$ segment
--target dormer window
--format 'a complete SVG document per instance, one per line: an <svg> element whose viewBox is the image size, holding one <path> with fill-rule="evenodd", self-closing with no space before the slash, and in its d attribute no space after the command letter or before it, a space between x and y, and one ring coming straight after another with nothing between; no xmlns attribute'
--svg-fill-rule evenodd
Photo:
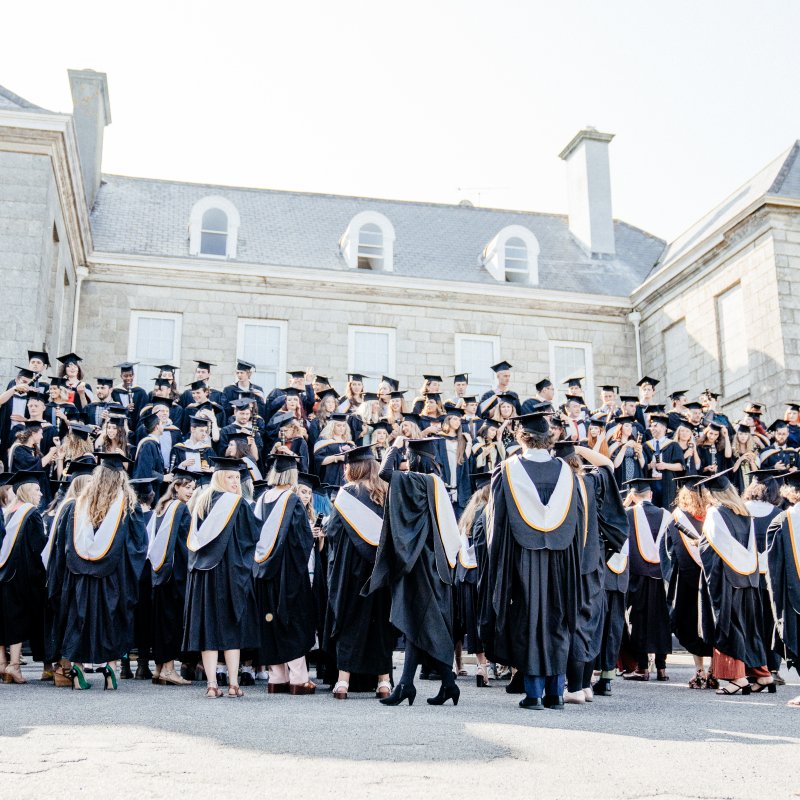
<svg viewBox="0 0 800 800"><path fill-rule="evenodd" d="M533 285L538 284L538 266L539 244L533 233L528 229L519 225L512 225L502 229L486 246L480 257L480 262L497 281Z"/></svg>
<svg viewBox="0 0 800 800"><path fill-rule="evenodd" d="M228 199L217 196L211 196L202 199L196 203L192 210L190 218L190 238L189 249L190 255L212 258L224 258L231 259L236 257L238 232L240 219L237 209Z"/></svg>
<svg viewBox="0 0 800 800"><path fill-rule="evenodd" d="M340 240L340 251L348 267L355 269L392 272L393 268L393 246L395 234L392 224L385 216L376 212L366 211L356 215L351 221Z"/></svg>

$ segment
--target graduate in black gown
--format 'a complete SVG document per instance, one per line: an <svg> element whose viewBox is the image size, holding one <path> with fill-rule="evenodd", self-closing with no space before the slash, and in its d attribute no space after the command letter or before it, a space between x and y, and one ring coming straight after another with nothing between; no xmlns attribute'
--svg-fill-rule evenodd
<svg viewBox="0 0 800 800"><path fill-rule="evenodd" d="M576 628L571 641L567 671L567 690L564 694L565 703L582 704L593 699L591 682L595 661L601 649L605 604L604 581L606 566L606 549L619 553L627 540L628 532L627 518L614 477L613 461L589 447L576 446L570 441L557 442L554 448L557 456L565 460L577 473L583 488L581 495L584 517L583 548L581 556L581 601ZM583 468L583 462L589 464L588 468Z"/></svg>
<svg viewBox="0 0 800 800"><path fill-rule="evenodd" d="M670 617L671 630L680 643L693 657L696 671L688 686L693 689L718 688L718 682L706 671L705 658L712 656L711 644L704 641L699 631L699 593L701 562L699 544L705 511L701 490L697 485L703 476L681 476L676 479L678 490L673 518L661 543L661 566L664 579L668 584L667 595Z"/></svg>
<svg viewBox="0 0 800 800"><path fill-rule="evenodd" d="M778 477L783 475L783 471L768 469L751 470L751 482L742 495L742 499L753 520L757 546L759 553L759 587L762 615L761 635L767 655L767 665L774 677L777 677L781 662L780 647L773 648L773 636L775 625L766 577L767 567L767 551L768 545L767 532L773 519L782 511L779 481ZM734 480L736 475L731 474L729 479Z"/></svg>
<svg viewBox="0 0 800 800"><path fill-rule="evenodd" d="M492 587L492 618L488 627L487 656L493 661L515 667L523 675L525 695L519 706L528 709L563 709L563 689L571 640L577 626L580 603L580 560L585 530L580 482L566 463L549 455L551 437L549 416L545 411L519 416L516 437L523 451L519 457L507 459L494 473L489 511L489 581Z"/></svg>
<svg viewBox="0 0 800 800"><path fill-rule="evenodd" d="M441 705L451 698L456 705L460 695L452 668L454 647L452 586L456 562L461 546L456 518L436 462L436 439L409 440L407 451L408 472L392 471L389 475L389 486L380 541L368 591L372 593L388 587L391 594L390 622L406 637L405 662L401 678L390 695L380 700L383 705L396 706L406 699L412 705L416 696L414 681L417 668L426 658L433 662L443 679L439 693L426 701L432 705Z"/></svg>
<svg viewBox="0 0 800 800"><path fill-rule="evenodd" d="M391 691L390 678L394 640L393 628L389 621L391 597L389 590L385 587L367 595L361 595L372 574L383 524L386 483L378 477L379 467L372 445L351 449L345 455L344 475L346 482L336 496L326 529L326 545L328 549L328 612L326 621L324 649L334 655L338 670L338 679L333 689L334 699L347 699L352 674L377 676L376 696L387 697Z"/></svg>
<svg viewBox="0 0 800 800"><path fill-rule="evenodd" d="M191 684L175 670L174 661L182 656L181 647L188 567L187 541L192 516L187 506L194 492L196 475L182 470L176 470L174 478L157 504L147 526L149 543L147 557L151 575L152 592L150 605L152 653L156 668L152 678L153 683L161 685L186 685Z"/></svg>
<svg viewBox="0 0 800 800"><path fill-rule="evenodd" d="M684 452L678 443L667 437L668 417L662 414L653 413L649 415L651 439L645 442L644 450L646 457L646 474L650 477L659 479L651 486L653 496L652 500L653 504L667 510L672 508L676 492L673 483L674 478L685 472Z"/></svg>
<svg viewBox="0 0 800 800"><path fill-rule="evenodd" d="M700 544L702 567L701 590L701 626L704 640L712 642L715 649L713 667L715 677L729 681L717 693L726 695L751 693L749 678L758 686L775 692L775 682L766 665L766 651L761 636L762 615L759 588L759 569L757 545L751 516L725 473L719 473L698 483L706 492L707 507Z"/></svg>
<svg viewBox="0 0 800 800"><path fill-rule="evenodd" d="M75 688L89 688L81 668L84 663L105 664L101 671L107 689L117 689L117 680L113 665L130 647L131 619L140 575L145 565L147 539L141 512L124 470L127 459L119 454L99 454L100 463L75 505L67 511L64 533L66 568L61 596L62 655L73 663L70 676Z"/></svg>
<svg viewBox="0 0 800 800"><path fill-rule="evenodd" d="M212 460L214 468L210 483L193 501L194 506L187 544L189 553L183 640L181 646L183 652L200 652L207 682L206 698L213 699L223 696L216 679L217 653L223 651L229 679L228 696L241 697L243 693L237 683L241 650L258 647L258 622L252 578L253 561L258 535L258 525L250 507L241 494L241 472L246 467L241 460L214 456Z"/></svg>
<svg viewBox="0 0 800 800"><path fill-rule="evenodd" d="M645 681L650 680L649 663L649 653L654 653L658 681L669 680L666 671L666 655L672 652L672 635L664 581L661 570L661 544L672 518L668 512L653 503L653 485L660 481L656 478L640 478L630 482L630 496L634 505L627 510L629 533L629 565L630 575L627 600L631 648L638 660L637 669L623 677L628 680Z"/></svg>
<svg viewBox="0 0 800 800"><path fill-rule="evenodd" d="M773 615L776 623L775 640L781 642L782 654L786 659L788 665L800 673L800 506L800 472L792 472L785 476L781 494L790 507L772 520L767 535L768 546L766 579L768 583ZM800 695L788 701L789 706L800 708Z"/></svg>
<svg viewBox="0 0 800 800"><path fill-rule="evenodd" d="M316 630L316 611L309 573L309 565L314 539L306 509L298 496L292 490L298 479L296 457L278 453L274 458L267 480L272 487L259 498L255 510L258 534L253 572L260 630L259 663L269 666L268 692L307 695L315 693L315 685L309 678L306 655L314 647Z"/></svg>
<svg viewBox="0 0 800 800"><path fill-rule="evenodd" d="M41 473L20 471L10 476L7 485L14 491L9 504L4 510L4 525L0 526L0 650L0 664L3 668L3 680L8 683L27 683L20 670L22 641L30 640L33 661L44 661L44 615L45 573L40 554L46 543L44 524L37 507L41 499L39 484ZM10 660L5 664L5 646L9 646Z"/></svg>
<svg viewBox="0 0 800 800"><path fill-rule="evenodd" d="M457 564L454 591L456 653L457 663L459 659L459 646L476 657L476 686L484 688L489 686L488 662L480 632L481 603L479 590L480 578L485 573L486 555L485 510L489 499L491 475L487 472L472 474L471 478L476 488L459 519L459 528L462 539L462 546Z"/></svg>

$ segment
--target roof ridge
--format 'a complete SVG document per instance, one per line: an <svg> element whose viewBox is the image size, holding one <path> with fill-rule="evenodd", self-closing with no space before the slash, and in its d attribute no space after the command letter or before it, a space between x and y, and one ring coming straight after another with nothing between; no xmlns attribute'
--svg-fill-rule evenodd
<svg viewBox="0 0 800 800"><path fill-rule="evenodd" d="M0 84L0 95L4 96L7 99L19 106L33 110L46 111L46 109L36 105L18 95Z"/></svg>
<svg viewBox="0 0 800 800"><path fill-rule="evenodd" d="M796 140L785 159L773 182L766 193L771 194L779 194L788 175L791 171L800 153L800 140Z"/></svg>
<svg viewBox="0 0 800 800"><path fill-rule="evenodd" d="M319 198L346 200L369 201L402 205L421 206L427 206L441 208L462 209L467 212L472 213L484 211L529 216L541 216L565 219L569 216L565 213L536 211L483 206L465 206L458 203L445 203L430 201L408 200L393 198L385 198L360 195L337 194L329 192L319 192L239 186L187 181L103 173L102 178L121 178L127 180L183 186L205 187L213 189L226 189L236 191L282 195L292 195Z"/></svg>

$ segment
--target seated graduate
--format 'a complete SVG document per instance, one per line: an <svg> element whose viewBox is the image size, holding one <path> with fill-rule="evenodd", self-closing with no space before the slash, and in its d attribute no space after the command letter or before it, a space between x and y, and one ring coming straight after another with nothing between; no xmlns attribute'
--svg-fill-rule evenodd
<svg viewBox="0 0 800 800"><path fill-rule="evenodd" d="M487 656L495 662L515 667L522 674L526 696L519 704L524 709L563 708L563 688L571 640L576 627L580 601L580 559L583 546L584 528L579 481L567 464L550 456L551 436L550 415L543 410L518 417L517 440L523 449L522 456L506 460L493 476L488 529L489 555L487 578L492 590L490 607L483 627ZM547 581L532 578L547 574Z"/></svg>
<svg viewBox="0 0 800 800"><path fill-rule="evenodd" d="M240 650L258 647L258 621L252 577L255 551L258 540L258 524L250 507L241 494L241 471L245 468L242 460L220 457L212 457L213 471L210 484L201 490L193 501L193 512L187 544L189 552L183 640L180 649L185 652L200 652L207 682L206 698L213 699L223 696L216 679L217 653L223 651L229 682L228 697L240 697L244 694L236 682L239 671Z"/></svg>
<svg viewBox="0 0 800 800"><path fill-rule="evenodd" d="M389 620L391 596L388 588L384 587L367 596L360 593L372 574L382 528L387 485L379 476L379 466L372 446L353 448L345 454L344 475L346 482L336 496L326 528L326 539L328 550L328 613L326 621L324 649L333 655L338 666L338 679L333 689L334 699L347 699L351 673L377 676L376 697L387 697L391 690L390 678L395 633Z"/></svg>
<svg viewBox="0 0 800 800"><path fill-rule="evenodd" d="M782 646L782 654L796 671L800 670L800 505L800 472L790 472L784 476L784 485L781 489L781 495L790 506L787 510L773 519L767 534L768 547L766 579L768 583L772 610L776 624L776 638ZM800 695L788 701L789 706L800 708Z"/></svg>
<svg viewBox="0 0 800 800"><path fill-rule="evenodd" d="M175 444L172 451L175 467L197 473L210 469L210 460L215 454L210 431L213 423L203 411L198 415L189 416L190 430L189 438Z"/></svg>
<svg viewBox="0 0 800 800"><path fill-rule="evenodd" d="M253 572L260 633L259 664L269 665L268 693L288 693L294 695L308 695L315 693L315 684L309 680L306 654L313 648L316 631L316 612L309 574L309 565L314 539L306 509L297 494L292 491L298 480L297 459L294 455L278 454L274 458L267 480L271 487L257 500L255 514L260 532L255 552Z"/></svg>
<svg viewBox="0 0 800 800"><path fill-rule="evenodd" d="M0 674L6 683L22 684L27 682L20 670L22 642L30 641L33 660L45 662L44 633L45 572L40 555L47 541L42 517L37 508L41 501L40 481L46 475L38 471L19 470L9 476L5 485L10 493L7 507L0 512ZM9 649L10 661L5 660L6 645Z"/></svg>
<svg viewBox="0 0 800 800"><path fill-rule="evenodd" d="M90 689L83 672L83 664L106 664L102 669L106 689L117 689L116 663L132 646L132 611L136 601L139 578L145 565L147 536L141 512L124 470L125 457L117 453L97 454L100 462L74 506L68 512L64 534L66 565L61 597L61 627L63 631L62 654L73 664L69 675L75 689Z"/></svg>
<svg viewBox="0 0 800 800"><path fill-rule="evenodd" d="M390 621L406 638L405 662L401 678L391 695L380 700L382 704L396 706L406 699L413 705L416 694L414 679L417 667L427 658L433 661L442 678L439 694L427 700L430 705L443 705L449 698L457 705L460 693L452 669L454 647L452 589L456 560L462 545L457 522L436 462L436 439L409 440L407 447L408 471L391 470L382 534L368 591L372 593L387 587L392 591Z"/></svg>

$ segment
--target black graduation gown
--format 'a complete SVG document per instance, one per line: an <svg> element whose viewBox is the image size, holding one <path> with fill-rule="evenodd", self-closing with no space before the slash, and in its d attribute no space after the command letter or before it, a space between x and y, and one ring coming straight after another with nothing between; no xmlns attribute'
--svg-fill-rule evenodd
<svg viewBox="0 0 800 800"><path fill-rule="evenodd" d="M761 636L762 615L759 588L759 575L757 565L751 574L743 575L733 569L724 562L710 545L704 535L701 539L700 546L702 564L701 591L701 622L703 638L725 655L744 662L747 667L758 667L766 664L766 651ZM744 546L748 545L751 517L738 515L726 508L718 509L733 537Z"/></svg>
<svg viewBox="0 0 800 800"><path fill-rule="evenodd" d="M626 514L611 469L606 467L598 467L582 476L588 503L586 510L588 524L585 531L585 540L581 557L581 604L570 653L574 660L586 663L594 661L601 648L605 606L604 579L606 567L606 549L618 553L627 539L628 529Z"/></svg>
<svg viewBox="0 0 800 800"><path fill-rule="evenodd" d="M339 487L344 484L343 462L335 461L323 466L322 461L329 456L340 455L353 445L336 440L319 440L314 447L314 460L315 470L320 479L321 483L328 486Z"/></svg>
<svg viewBox="0 0 800 800"><path fill-rule="evenodd" d="M139 508L127 509L121 518L112 542L105 555L95 560L84 559L76 552L74 544L75 508L74 504L66 513L64 540L66 567L61 595L62 655L73 662L100 663L119 658L129 650L131 643L133 609L137 599L138 581L145 564L147 537L142 514Z"/></svg>
<svg viewBox="0 0 800 800"><path fill-rule="evenodd" d="M163 456L159 443L153 439L143 439L138 448L133 469L132 478L157 478L154 488L157 497L160 483L165 473L165 468Z"/></svg>
<svg viewBox="0 0 800 800"><path fill-rule="evenodd" d="M33 661L41 661L44 656L44 618L45 572L40 556L46 542L43 519L37 509L31 506L24 515L11 549L0 568L0 644L9 645L29 640L31 645ZM15 533L0 522L0 547L7 536L11 536ZM6 525L14 517L10 511L5 514Z"/></svg>
<svg viewBox="0 0 800 800"><path fill-rule="evenodd" d="M785 658L794 665L795 669L800 669L800 531L790 528L788 514L784 512L774 518L768 532L769 545L767 579L769 586L772 609L776 624L775 635L780 637Z"/></svg>
<svg viewBox="0 0 800 800"><path fill-rule="evenodd" d="M478 412L481 417L488 419L497 401L497 395L493 389L489 389L479 398ZM517 414L521 414L521 404L517 392L506 390L502 393L510 396L510 401L514 407Z"/></svg>
<svg viewBox="0 0 800 800"><path fill-rule="evenodd" d="M568 510L561 524L547 533L527 525L517 508L508 480L506 467L502 466L494 474L492 481L493 524L487 574L492 593L491 618L483 630L487 656L498 663L514 666L526 675L550 676L565 673L571 640L576 627L580 602L580 561L584 530L580 506L577 478L573 475L572 493ZM520 458L520 462L537 489L542 503L549 503L560 474L561 461L536 462Z"/></svg>
<svg viewBox="0 0 800 800"><path fill-rule="evenodd" d="M375 675L387 674L391 671L394 634L390 620L391 594L386 586L368 595L360 594L370 580L376 560L377 548L364 539L338 511L334 505L326 529L326 546L328 550L328 611L325 628L324 649L334 655L339 668L348 672ZM355 484L348 484L343 490L353 495L383 519L383 508L371 501L365 488Z"/></svg>
<svg viewBox="0 0 800 800"><path fill-rule="evenodd" d="M59 506L54 517L50 521L48 535L50 547L46 567L45 649L45 662L54 662L61 658L63 651L62 645L63 623L59 612L66 567L65 533L70 510L74 507L75 500L71 499Z"/></svg>
<svg viewBox="0 0 800 800"><path fill-rule="evenodd" d="M184 632L181 650L185 652L254 648L258 646L258 625L252 578L253 557L258 537L257 522L249 505L241 498L224 529L209 543L188 555L188 576L184 614ZM224 493L213 491L211 507L222 497Z"/></svg>
<svg viewBox="0 0 800 800"><path fill-rule="evenodd" d="M314 646L316 631L316 609L308 569L314 540L306 510L297 495L291 493L286 504L275 541L265 560L259 562L257 554L253 569L260 635L259 663L270 665L283 664L306 655ZM280 495L275 501L258 503L257 531L260 535L262 522L267 519L275 506L284 502L284 495Z"/></svg>
<svg viewBox="0 0 800 800"><path fill-rule="evenodd" d="M413 644L436 661L451 665L454 651L452 608L453 569L448 561L439 531L436 514L433 476L395 471L391 475L382 528L374 569L366 592L373 593L388 587L391 594L390 622Z"/></svg>
<svg viewBox="0 0 800 800"><path fill-rule="evenodd" d="M134 430L138 425L138 422L141 411L148 401L148 394L143 388L136 386L132 386L127 389L121 386L112 389L111 396L113 401L124 406L129 418L131 426ZM133 410L128 409L132 404Z"/></svg>
<svg viewBox="0 0 800 800"><path fill-rule="evenodd" d="M672 638L666 594L660 563L651 563L644 558L638 546L635 525L634 509L627 509L629 528L629 565L630 573L627 599L631 649L638 654L647 653L666 654L672 652ZM638 531L640 536L649 536L655 544L662 523L664 510L649 502L641 503L647 519L646 529Z"/></svg>
<svg viewBox="0 0 800 800"><path fill-rule="evenodd" d="M699 628L700 566L692 555L692 551L699 557L699 548L690 542L690 537L680 529L674 520L669 526L663 540L661 554L662 574L668 583L667 594L671 630L683 647L690 653L697 656L711 656L713 646L702 638ZM700 537L703 522L684 512L679 515L675 512L682 528L688 520L690 528Z"/></svg>
<svg viewBox="0 0 800 800"><path fill-rule="evenodd" d="M454 595L454 619L455 639L462 642L468 653L483 653L484 647L479 631L480 609L479 584L481 561L486 562L485 514L486 505L482 505L476 512L468 539L474 550L476 563L475 567L467 567L462 559L457 562ZM479 555L478 539L481 543Z"/></svg>
<svg viewBox="0 0 800 800"><path fill-rule="evenodd" d="M23 470L32 471L41 471L44 473L39 477L38 481L42 494L42 498L40 502L40 508L45 508L50 502L53 496L51 486L48 477L48 468L42 466L42 457L35 454L32 448L26 445L18 444L13 450L9 467L9 472L14 472Z"/></svg>
<svg viewBox="0 0 800 800"><path fill-rule="evenodd" d="M174 513L169 540L165 550L153 556L153 561L147 562L151 572L152 591L151 616L151 638L153 658L156 664L166 663L180 657L183 632L183 621L188 569L188 556L187 539L192 515L181 501ZM164 515L156 518L155 525L156 533L164 519Z"/></svg>
<svg viewBox="0 0 800 800"><path fill-rule="evenodd" d="M669 510L673 507L676 494L674 479L685 473L681 471L675 471L665 470L660 473L662 477L659 482L653 485L653 504ZM685 468L684 452L676 442L671 441L659 449L659 456L656 456L656 449L654 440L645 442L644 450L647 463L659 460L669 464L679 464ZM648 470L647 475L652 475L652 470Z"/></svg>

